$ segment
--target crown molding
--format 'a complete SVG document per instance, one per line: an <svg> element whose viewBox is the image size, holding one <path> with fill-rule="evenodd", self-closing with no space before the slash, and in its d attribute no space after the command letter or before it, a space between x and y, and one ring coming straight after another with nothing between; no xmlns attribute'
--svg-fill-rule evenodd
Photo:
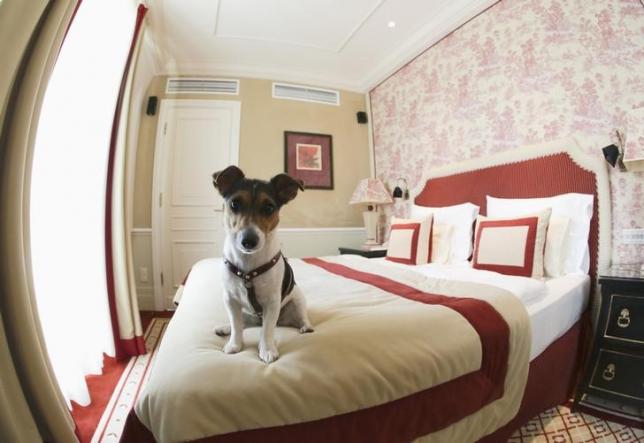
<svg viewBox="0 0 644 443"><path fill-rule="evenodd" d="M157 73L161 75L184 75L188 74L201 75L211 75L267 79L285 81L362 93L367 93L376 87L401 68L423 53L445 37L501 0L453 0L452 4L441 14L437 15L422 27L375 66L361 75L351 78L339 75L318 74L310 70L274 67L265 67L249 64L241 64L233 62L194 62L174 60L167 48L167 36L162 36L155 49L159 58L166 60ZM340 50L344 48L374 12L386 1L380 0L360 24L354 28L348 38L342 44ZM217 34L217 25L212 31Z"/></svg>
<svg viewBox="0 0 644 443"><path fill-rule="evenodd" d="M444 38L501 0L477 0L475 1L462 1L463 5L455 10L451 8L447 11L454 11L444 15L439 15L425 25L395 51L386 58L369 73L363 77L359 87L363 91L370 91L396 72Z"/></svg>

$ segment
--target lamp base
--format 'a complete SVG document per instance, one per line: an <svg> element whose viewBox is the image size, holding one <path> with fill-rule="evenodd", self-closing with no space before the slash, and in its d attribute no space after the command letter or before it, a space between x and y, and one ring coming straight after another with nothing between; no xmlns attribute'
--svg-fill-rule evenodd
<svg viewBox="0 0 644 443"><path fill-rule="evenodd" d="M366 241L363 246L374 246L379 244L377 240L378 213L375 209L374 211L367 211L363 212L363 219L365 224L366 232Z"/></svg>

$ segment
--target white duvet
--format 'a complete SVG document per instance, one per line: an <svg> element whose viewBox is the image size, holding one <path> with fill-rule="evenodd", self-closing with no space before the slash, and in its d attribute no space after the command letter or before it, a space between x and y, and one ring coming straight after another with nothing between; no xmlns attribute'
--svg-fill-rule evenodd
<svg viewBox="0 0 644 443"><path fill-rule="evenodd" d="M383 258L376 260L385 265L409 269L422 274L427 277L491 285L509 291L527 306L544 298L547 293L547 287L545 281L526 277L505 275L495 272L475 269L467 262L455 264L428 264L413 266L392 262Z"/></svg>
<svg viewBox="0 0 644 443"><path fill-rule="evenodd" d="M264 364L257 356L258 327L244 330L245 348L240 354L226 355L221 350L226 340L211 332L214 326L227 322L221 298L221 259L208 259L195 265L186 284L184 295L163 339L149 380L135 406L136 415L160 443L184 441L245 430L311 421L358 410L396 400L475 371L481 366L482 351L479 336L461 314L444 306L419 303L357 281L341 277L299 260L291 260L296 280L306 295L315 333L302 335L292 328L277 328L276 335L281 358L270 365ZM527 378L530 344L530 322L525 307L511 291L485 283L461 282L432 278L415 271L353 256L326 257L326 259L365 272L381 275L428 293L484 299L505 319L510 331L508 365L503 396L454 424L428 436L427 441L475 441L509 421L518 410Z"/></svg>

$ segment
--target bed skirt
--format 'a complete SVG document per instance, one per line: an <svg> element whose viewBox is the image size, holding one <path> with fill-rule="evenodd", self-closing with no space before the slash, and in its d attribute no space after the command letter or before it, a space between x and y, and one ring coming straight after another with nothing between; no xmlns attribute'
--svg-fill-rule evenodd
<svg viewBox="0 0 644 443"><path fill-rule="evenodd" d="M410 440L409 435L423 435L422 431L430 420L436 425L442 423L446 426L450 424L450 417L446 414L430 417L426 416L427 406L446 392L461 391L457 385L464 383L465 376L395 401L367 409L314 421L291 425L242 431L193 440L193 443L229 442L270 442L301 441L327 443L337 441L393 442ZM570 398L575 385L580 349L582 318L561 337L554 342L540 355L530 363L527 384L519 411L508 424L480 440L479 443L507 442L512 433L531 418L547 409L566 402ZM120 442L125 443L155 443L153 435L140 421L132 409L129 414ZM474 395L472 399L461 398L461 404L474 410L479 409L468 401L479 402Z"/></svg>

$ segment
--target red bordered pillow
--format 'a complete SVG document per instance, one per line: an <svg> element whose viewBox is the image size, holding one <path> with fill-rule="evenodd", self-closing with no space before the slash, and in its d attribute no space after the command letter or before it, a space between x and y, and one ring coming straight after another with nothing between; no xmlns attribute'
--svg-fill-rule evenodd
<svg viewBox="0 0 644 443"><path fill-rule="evenodd" d="M416 265L428 263L431 257L432 229L432 215L421 219L406 219L392 218L390 234L386 259L400 263Z"/></svg>
<svg viewBox="0 0 644 443"><path fill-rule="evenodd" d="M544 249L547 229L551 212L549 208L537 213L515 218L493 219L479 216L477 221L474 254L472 260L474 268L498 272L503 274L539 278L543 276Z"/></svg>

